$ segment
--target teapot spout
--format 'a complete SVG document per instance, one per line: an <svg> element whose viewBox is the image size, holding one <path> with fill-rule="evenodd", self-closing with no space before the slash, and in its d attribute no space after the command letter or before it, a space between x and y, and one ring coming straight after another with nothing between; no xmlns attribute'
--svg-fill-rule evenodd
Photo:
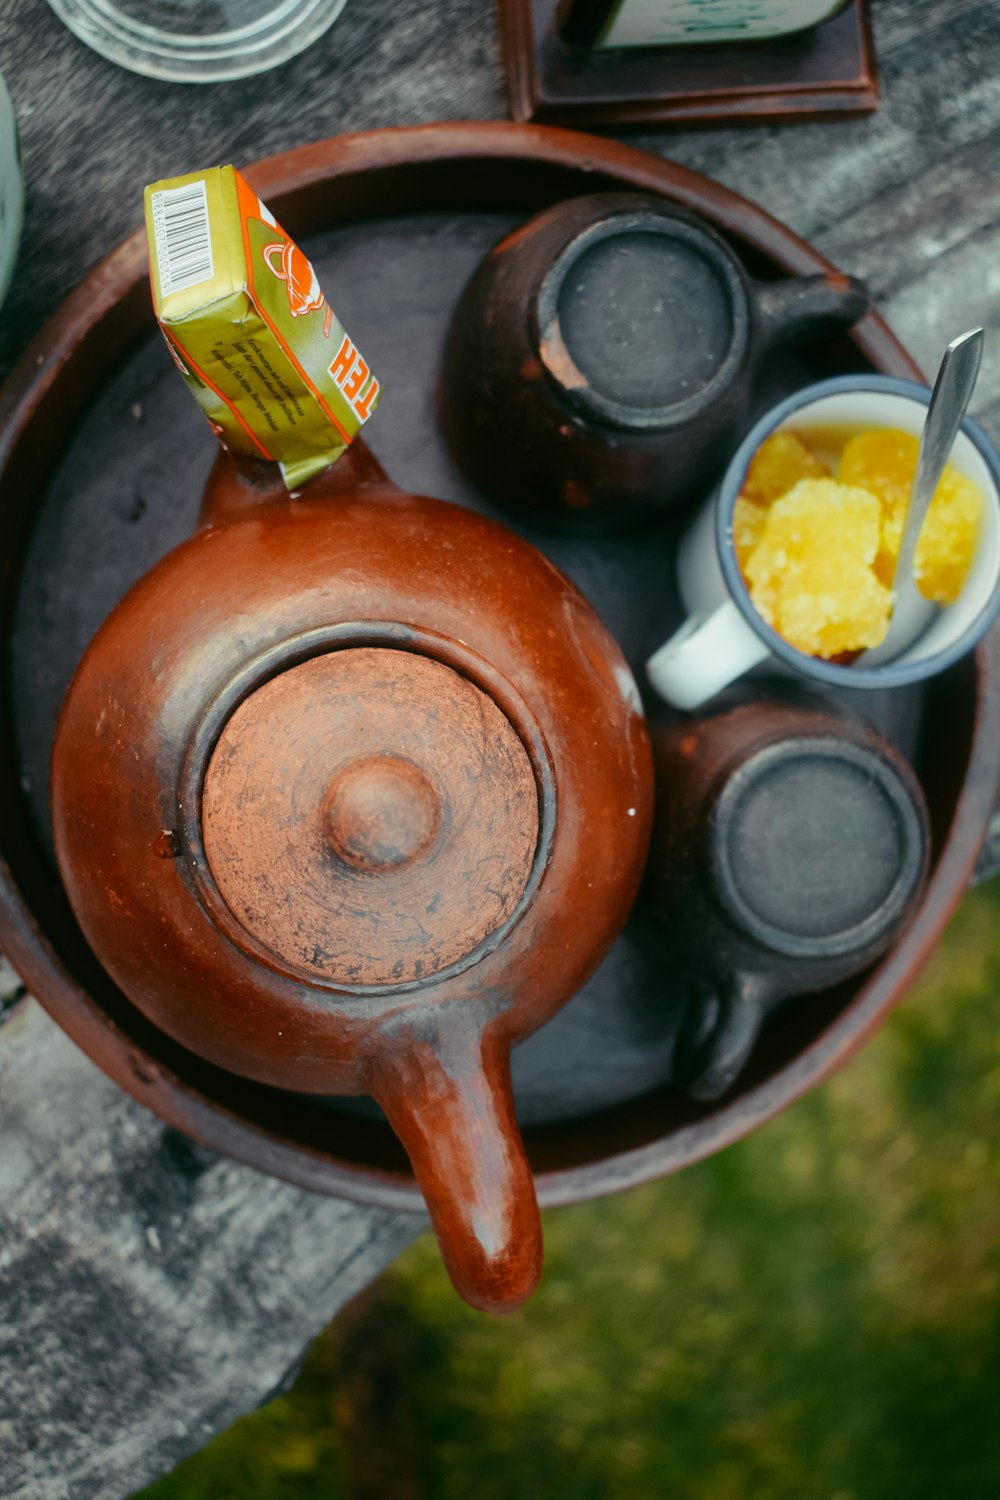
<svg viewBox="0 0 1000 1500"><path fill-rule="evenodd" d="M492 1312L509 1311L521 1304L537 1286L542 1264L541 1225L532 1176L515 1118L510 1078L508 1041L464 1004L459 1015L451 1006L440 1024L401 1027L390 1036L382 1032L382 1046L369 1078L371 1091L405 1146L428 1207L447 1270L458 1292L473 1306Z"/></svg>

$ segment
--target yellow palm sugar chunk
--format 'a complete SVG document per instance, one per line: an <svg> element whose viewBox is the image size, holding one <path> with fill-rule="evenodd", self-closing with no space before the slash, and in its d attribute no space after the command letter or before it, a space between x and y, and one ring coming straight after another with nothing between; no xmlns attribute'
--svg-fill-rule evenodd
<svg viewBox="0 0 1000 1500"><path fill-rule="evenodd" d="M879 429L860 433L847 443L841 455L839 478L842 483L867 489L878 497L883 509L883 549L895 556L898 551L903 521L914 476L918 449L918 439L910 434L894 429Z"/></svg>
<svg viewBox="0 0 1000 1500"><path fill-rule="evenodd" d="M752 458L734 508L733 521L734 546L740 567L745 571L747 561L762 536L767 507L789 491L802 479L828 476L829 470L815 457L802 439L793 432L777 431L766 438Z"/></svg>
<svg viewBox="0 0 1000 1500"><path fill-rule="evenodd" d="M937 488L918 541L914 563L914 575L919 591L928 599L938 604L950 604L956 601L967 579L976 552L983 507L983 496L977 485L948 465Z"/></svg>
<svg viewBox="0 0 1000 1500"><path fill-rule="evenodd" d="M768 509L762 538L745 566L751 600L764 619L794 647L812 656L829 657L878 645L886 636L893 594L877 578L872 568L880 543L881 509L878 499L867 490L826 479L803 480Z"/></svg>
<svg viewBox="0 0 1000 1500"><path fill-rule="evenodd" d="M784 495L803 479L827 477L830 471L811 451L802 439L795 432L779 431L772 434L760 445L750 463L741 488L741 496L751 503L765 507Z"/></svg>
<svg viewBox="0 0 1000 1500"><path fill-rule="evenodd" d="M741 494L736 500L733 513L733 540L739 566L745 572L748 559L762 537L767 514L766 509L748 500Z"/></svg>
<svg viewBox="0 0 1000 1500"><path fill-rule="evenodd" d="M980 489L948 464L939 483L918 543L914 571L918 587L926 598L940 604L953 603L961 591L975 555L983 504ZM899 549L906 510L915 473L919 443L914 435L888 428L859 434L846 445L841 459L840 481L866 487L879 497L883 508L882 537L876 572L884 582L890 581Z"/></svg>

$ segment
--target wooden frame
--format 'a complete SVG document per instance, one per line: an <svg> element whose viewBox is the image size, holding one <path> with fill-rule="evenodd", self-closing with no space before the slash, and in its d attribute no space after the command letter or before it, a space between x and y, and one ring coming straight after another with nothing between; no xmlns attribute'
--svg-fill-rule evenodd
<svg viewBox="0 0 1000 1500"><path fill-rule="evenodd" d="M683 124L696 121L739 122L812 119L872 111L878 107L879 97L869 0L856 0L832 19L809 31L764 42L592 52L563 42L554 28L558 0L498 0L498 17L510 113L515 120L580 125Z"/></svg>

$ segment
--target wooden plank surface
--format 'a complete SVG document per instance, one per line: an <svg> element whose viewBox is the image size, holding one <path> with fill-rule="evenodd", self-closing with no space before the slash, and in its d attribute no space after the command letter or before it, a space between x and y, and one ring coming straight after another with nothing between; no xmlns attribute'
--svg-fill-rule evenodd
<svg viewBox="0 0 1000 1500"><path fill-rule="evenodd" d="M275 1395L293 1378L305 1346L344 1303L367 1284L423 1226L419 1219L372 1210L309 1194L208 1153L161 1124L115 1088L52 1023L34 1000L23 1000L10 1010L0 1032L0 1490L6 1500L118 1499L170 1468L243 1413Z"/></svg>
<svg viewBox="0 0 1000 1500"><path fill-rule="evenodd" d="M27 998L0 1007L0 1493L12 1500L118 1500L172 1465L282 1384L308 1339L413 1236L420 1223L313 1197L208 1155L167 1130L113 1088ZM205 88L165 84L127 74L88 52L39 1L0 0L0 60L21 122L28 189L25 245L11 297L0 313L0 374L86 269L141 223L141 187L153 178L229 159L239 164L337 132L446 118L503 118L503 92L492 0L349 0L341 20L308 54L259 79ZM1000 441L1000 9L992 0L875 0L874 20L885 104L875 117L827 124L631 134L632 141L708 173L763 204L846 269L867 279L883 312L924 366L931 369L950 336L976 321L991 335L973 410ZM13 991L14 980L0 969L0 995Z"/></svg>

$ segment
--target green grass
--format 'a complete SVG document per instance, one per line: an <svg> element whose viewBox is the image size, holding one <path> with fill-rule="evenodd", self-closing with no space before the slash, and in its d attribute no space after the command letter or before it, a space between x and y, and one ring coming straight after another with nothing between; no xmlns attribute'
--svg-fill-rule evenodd
<svg viewBox="0 0 1000 1500"><path fill-rule="evenodd" d="M147 1500L329 1500L374 1496L450 1500L632 1500L977 1500L1000 1491L1000 890L999 885L969 895L917 988L872 1044L844 1072L744 1142L680 1175L618 1197L546 1215L546 1276L533 1302L507 1319L492 1319L465 1308L450 1288L429 1237L414 1245L381 1281L347 1329L334 1325L314 1346L294 1391L233 1428L144 1494ZM374 1420L359 1413L358 1368L370 1354L381 1377ZM364 1481L367 1454L382 1472Z"/></svg>

